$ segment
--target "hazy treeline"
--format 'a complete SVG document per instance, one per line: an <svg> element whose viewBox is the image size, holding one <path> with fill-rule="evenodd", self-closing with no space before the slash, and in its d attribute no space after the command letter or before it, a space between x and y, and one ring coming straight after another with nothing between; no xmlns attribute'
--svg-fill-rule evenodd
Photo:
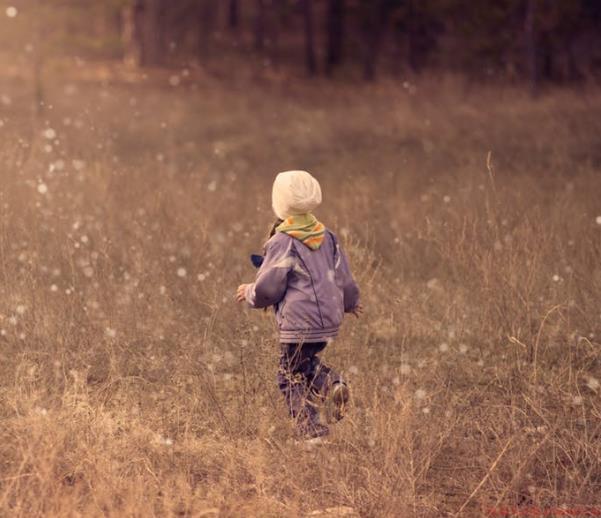
<svg viewBox="0 0 601 518"><path fill-rule="evenodd" d="M380 72L399 76L431 69L445 69L482 77L491 76L529 82L534 89L543 81L563 82L595 78L601 70L601 2L597 0L499 0L482 2L470 0L177 0L106 0L92 4L86 0L51 0L36 3L54 11L50 20L57 19L57 8L69 19L67 32L70 38L78 33L98 48L103 46L136 66L168 65L191 59L202 63L239 54L264 66L303 65L310 75L335 75L344 70L361 73L366 79L374 79ZM24 6L37 4L31 0L21 0Z"/></svg>

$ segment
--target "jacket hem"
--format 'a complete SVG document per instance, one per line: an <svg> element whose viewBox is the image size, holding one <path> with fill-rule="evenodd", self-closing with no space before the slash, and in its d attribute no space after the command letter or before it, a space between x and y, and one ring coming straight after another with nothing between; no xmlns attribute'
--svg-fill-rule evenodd
<svg viewBox="0 0 601 518"><path fill-rule="evenodd" d="M339 331L338 326L333 328L305 330L285 330L279 332L280 343L309 343L322 342L336 337Z"/></svg>

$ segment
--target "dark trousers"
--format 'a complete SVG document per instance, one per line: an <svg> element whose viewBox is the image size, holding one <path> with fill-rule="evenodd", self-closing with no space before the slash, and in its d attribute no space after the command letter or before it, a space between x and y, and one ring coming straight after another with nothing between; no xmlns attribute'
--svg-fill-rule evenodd
<svg viewBox="0 0 601 518"><path fill-rule="evenodd" d="M333 383L341 382L340 376L321 361L317 355L326 347L327 341L318 343L294 344L281 344L280 368L278 374L278 385L284 396L291 416L295 418L301 428L311 427L319 423L319 414L317 406L325 397L329 388Z"/></svg>

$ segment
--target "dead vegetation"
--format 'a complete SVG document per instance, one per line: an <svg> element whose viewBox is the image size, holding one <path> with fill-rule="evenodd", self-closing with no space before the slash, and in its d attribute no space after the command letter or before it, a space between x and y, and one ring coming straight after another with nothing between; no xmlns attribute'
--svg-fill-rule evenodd
<svg viewBox="0 0 601 518"><path fill-rule="evenodd" d="M271 516L336 515L381 516L510 515L521 510L588 509L601 505L600 419L601 253L601 96L595 91L578 94L559 91L534 103L515 91L501 89L465 94L451 82L425 81L407 88L384 84L367 87L275 81L229 83L183 75L175 88L164 78L132 84L48 76L45 95L52 107L32 124L28 85L14 77L2 85L0 164L0 514L14 516ZM291 442L291 430L275 381L277 351L270 314L242 310L233 303L234 287L254 274L247 255L259 249L270 221L270 187L274 172L293 167L310 169L322 182L326 199L318 214L346 243L367 311L362 321L349 320L325 357L348 375L354 395L352 415L337 427L329 447L307 451ZM489 174L486 157L491 149L493 170Z"/></svg>

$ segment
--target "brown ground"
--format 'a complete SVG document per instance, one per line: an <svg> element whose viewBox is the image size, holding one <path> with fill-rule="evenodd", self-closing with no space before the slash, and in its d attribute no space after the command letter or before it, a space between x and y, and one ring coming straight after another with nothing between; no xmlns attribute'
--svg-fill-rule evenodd
<svg viewBox="0 0 601 518"><path fill-rule="evenodd" d="M482 516L489 510L549 512L601 505L600 389L601 371L601 94L595 90L550 93L534 102L518 90L498 87L466 90L450 79L422 80L416 85L352 86L273 77L230 81L175 71L152 74L146 79L108 69L99 77L97 70L48 69L44 81L45 111L37 118L32 114L30 81L16 74L2 79L0 93L0 516L115 516L303 516L320 509L335 508L329 515L386 516ZM335 429L329 446L308 451L291 442L292 430L275 383L277 351L271 314L241 309L232 299L236 285L254 276L247 256L259 250L270 220L270 183L277 170L306 167L321 180L325 197L318 216L342 237L362 291L366 313L361 321L348 320L341 335L324 356L349 377L354 397L351 415Z"/></svg>

